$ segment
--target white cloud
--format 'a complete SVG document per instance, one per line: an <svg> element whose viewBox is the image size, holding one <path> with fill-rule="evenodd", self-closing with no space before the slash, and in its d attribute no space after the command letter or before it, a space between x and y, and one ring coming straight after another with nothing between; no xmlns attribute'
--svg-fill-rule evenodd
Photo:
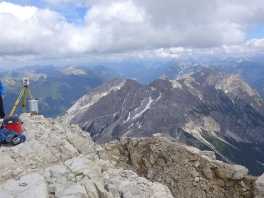
<svg viewBox="0 0 264 198"><path fill-rule="evenodd" d="M253 39L247 42L246 41L246 46L258 49L262 49L263 51L264 47L264 38L262 39Z"/></svg>
<svg viewBox="0 0 264 198"><path fill-rule="evenodd" d="M244 53L245 51L245 50L244 46L240 45L223 45L222 48L223 49L225 53L229 54L233 54Z"/></svg>
<svg viewBox="0 0 264 198"><path fill-rule="evenodd" d="M135 6L132 1L124 1L122 2L113 2L108 5L103 4L101 5L95 6L90 9L85 18L88 24L89 23L95 21L98 23L111 23L115 22L132 23L143 23L145 18L143 10L140 9Z"/></svg>
<svg viewBox="0 0 264 198"><path fill-rule="evenodd" d="M159 49L155 51L155 55L158 57L165 58L177 58L180 56L176 53L170 53L170 49L166 50L168 49L160 48L162 49Z"/></svg>
<svg viewBox="0 0 264 198"><path fill-rule="evenodd" d="M171 52L175 54L177 53L181 53L185 52L185 49L182 47L176 47L178 48L174 47L170 49Z"/></svg>
<svg viewBox="0 0 264 198"><path fill-rule="evenodd" d="M0 43L0 55L8 55L12 56L23 55L40 55L46 53L52 53L58 47L62 44L60 37L63 33L61 28L66 26L62 16L55 12L48 10L40 10L35 7L23 7L8 3L2 2L4 3L0 3L0 34L1 38Z"/></svg>
<svg viewBox="0 0 264 198"><path fill-rule="evenodd" d="M164 58L193 57L201 55L207 55L205 56L213 55L226 57L233 56L235 57L240 56L251 56L255 54L264 54L264 38L262 39L253 39L248 41L244 43L227 45L225 44L219 47L205 48L199 49L201 48L192 48L194 49L188 48L179 47L177 48L162 48L155 50L155 55L158 57Z"/></svg>
<svg viewBox="0 0 264 198"><path fill-rule="evenodd" d="M10 3L4 2L3 1L0 5L0 15L1 13L3 18L5 14L7 18L11 16L14 17L20 21L22 21L22 22L28 19L33 18L36 16L37 8L29 6L21 7L23 6L15 5Z"/></svg>
<svg viewBox="0 0 264 198"><path fill-rule="evenodd" d="M195 1L165 0L161 1L145 0L93 0L89 1L83 0L42 0L56 7L71 5L87 7L87 11L82 24L68 22L64 14L48 9L43 9L32 6L21 6L5 2L0 3L0 60L38 60L51 59L78 60L93 57L119 58L123 56L144 57L156 56L170 58L180 57L184 55L203 54L225 54L263 52L263 39L258 39L246 41L246 29L252 26L264 23L264 5L262 0L219 0L211 1L205 0Z"/></svg>

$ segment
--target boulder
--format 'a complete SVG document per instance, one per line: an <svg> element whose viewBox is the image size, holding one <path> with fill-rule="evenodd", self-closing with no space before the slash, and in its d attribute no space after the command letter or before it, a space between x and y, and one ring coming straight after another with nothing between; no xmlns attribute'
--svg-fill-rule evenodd
<svg viewBox="0 0 264 198"><path fill-rule="evenodd" d="M245 175L246 177L248 173L248 169L246 167L239 165L233 165L234 171L232 178L235 180L241 179L245 177Z"/></svg>

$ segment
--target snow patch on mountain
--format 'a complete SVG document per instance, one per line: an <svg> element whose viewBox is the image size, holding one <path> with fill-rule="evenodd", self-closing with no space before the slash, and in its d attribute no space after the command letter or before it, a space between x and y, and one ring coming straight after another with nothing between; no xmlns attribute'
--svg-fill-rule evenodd
<svg viewBox="0 0 264 198"><path fill-rule="evenodd" d="M130 112L128 113L128 117L124 122L124 123L128 122L131 118L130 117Z"/></svg>
<svg viewBox="0 0 264 198"><path fill-rule="evenodd" d="M146 111L149 109L150 109L151 105L151 103L154 101L150 98L152 97L149 97L149 100L145 108L140 112L135 115L132 119L135 119L139 117Z"/></svg>
<svg viewBox="0 0 264 198"><path fill-rule="evenodd" d="M153 99L150 97L147 98L142 101L141 100L141 104L140 106L136 108L132 111L128 113L128 117L127 118L124 122L125 123L129 121L135 120L136 119L143 115L147 110L151 108L152 105L158 101L159 101L162 95L160 92L160 95L155 99ZM137 127L140 128L142 127L141 124Z"/></svg>

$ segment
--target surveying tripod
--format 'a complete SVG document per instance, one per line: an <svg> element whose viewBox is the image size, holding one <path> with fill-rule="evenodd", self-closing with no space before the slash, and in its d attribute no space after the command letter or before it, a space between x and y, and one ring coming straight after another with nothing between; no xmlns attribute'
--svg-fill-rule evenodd
<svg viewBox="0 0 264 198"><path fill-rule="evenodd" d="M23 102L22 107L23 113L26 113L26 98L27 100L26 95L27 95L26 92L28 92L31 99L33 100L33 97L28 86L28 84L25 85L25 82L24 85L17 99L11 112L9 116L11 117L14 113L22 97L23 97Z"/></svg>

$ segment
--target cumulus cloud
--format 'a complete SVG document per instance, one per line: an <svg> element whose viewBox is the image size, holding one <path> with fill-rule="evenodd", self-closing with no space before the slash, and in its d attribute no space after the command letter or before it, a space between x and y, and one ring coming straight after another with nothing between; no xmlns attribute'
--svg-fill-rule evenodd
<svg viewBox="0 0 264 198"><path fill-rule="evenodd" d="M262 49L263 51L264 47L264 38L262 39L253 39L247 42L246 41L246 46L254 48L256 48L256 50Z"/></svg>
<svg viewBox="0 0 264 198"><path fill-rule="evenodd" d="M264 54L264 38L262 39L253 39L243 43L237 44L223 45L218 47L204 48L192 48L194 49L180 47L176 48L162 48L155 50L155 55L158 57L164 58L193 57L201 55L211 56L210 55L221 57L226 57L233 56L235 57L252 56L256 54Z"/></svg>
<svg viewBox="0 0 264 198"><path fill-rule="evenodd" d="M58 13L46 9L44 10L40 10L35 7L28 7L30 6L23 7L16 5L4 2L0 4L0 34L1 38L0 43L1 46L0 51L0 55L14 55L43 54L48 52L51 50L56 50L61 44L60 35L64 35L60 28L68 25L64 21L62 16Z"/></svg>
<svg viewBox="0 0 264 198"><path fill-rule="evenodd" d="M23 6L15 5L10 3L4 2L2 2L0 8L0 13L12 16L17 19L23 22L24 21L31 18L35 16L37 11L37 8L29 6L21 7Z"/></svg>
<svg viewBox="0 0 264 198"><path fill-rule="evenodd" d="M89 1L83 0L41 0L53 6L54 10L40 8L33 6L22 6L6 2L0 3L0 54L1 60L18 59L24 60L43 59L80 59L89 56L100 57L115 57L128 56L145 57L156 56L170 58L176 58L182 55L203 54L243 53L263 52L263 39L246 41L246 31L249 27L260 24L264 24L264 5L261 0L250 1L246 0L217 0L213 1L203 0L198 1L188 0L184 1L176 0L165 0L161 1L145 0L93 0ZM62 12L54 11L60 5L73 5L87 9L82 24L69 22Z"/></svg>

